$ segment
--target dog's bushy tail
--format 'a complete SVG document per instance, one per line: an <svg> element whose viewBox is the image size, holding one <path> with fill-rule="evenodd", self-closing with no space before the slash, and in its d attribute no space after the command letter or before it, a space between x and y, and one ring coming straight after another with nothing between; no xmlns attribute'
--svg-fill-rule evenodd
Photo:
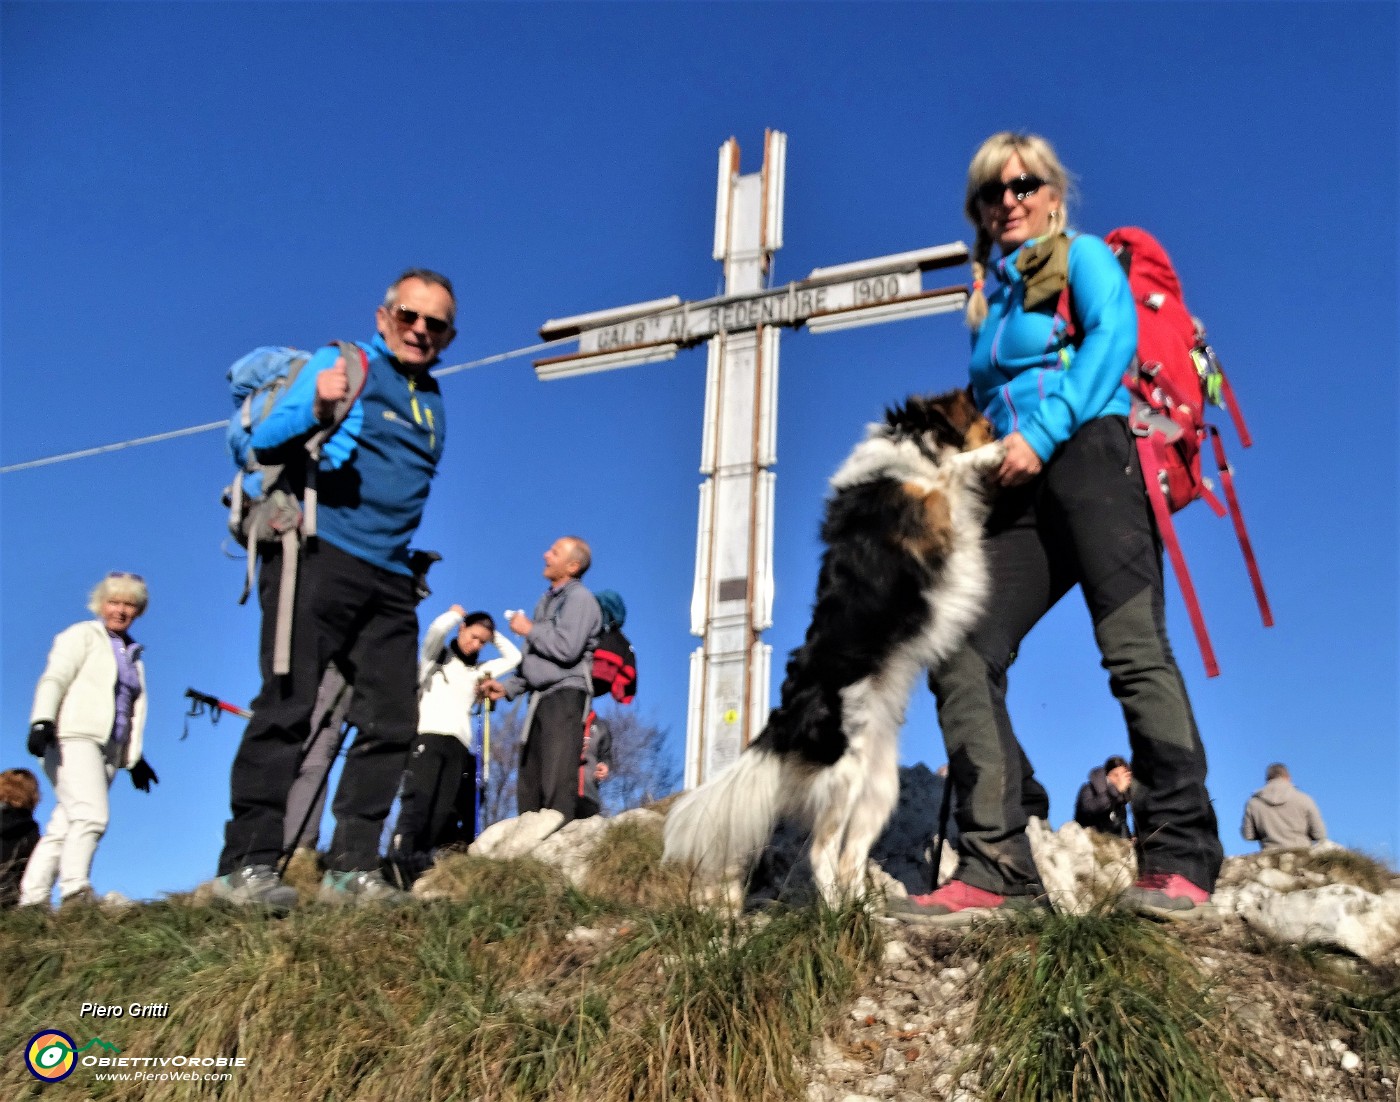
<svg viewBox="0 0 1400 1102"><path fill-rule="evenodd" d="M750 860L768 842L783 807L782 793L783 757L757 742L723 772L679 800L668 812L664 833L666 861L691 862L706 879L734 877L744 873Z"/></svg>

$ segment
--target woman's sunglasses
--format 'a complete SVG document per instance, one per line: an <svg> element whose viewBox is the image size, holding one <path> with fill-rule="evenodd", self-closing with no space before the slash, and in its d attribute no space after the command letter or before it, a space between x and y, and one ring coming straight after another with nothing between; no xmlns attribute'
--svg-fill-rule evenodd
<svg viewBox="0 0 1400 1102"><path fill-rule="evenodd" d="M399 305L392 307L393 316L403 325L410 328L421 318L428 332L435 335L441 335L448 332L452 329L452 325L449 321L414 311Z"/></svg>
<svg viewBox="0 0 1400 1102"><path fill-rule="evenodd" d="M1007 190L1011 191L1016 201L1022 201L1039 190L1047 181L1031 173L1023 173L1010 180L1004 181L999 179L990 181L980 186L975 193L978 200L985 205L993 205L999 203Z"/></svg>
<svg viewBox="0 0 1400 1102"><path fill-rule="evenodd" d="M140 574L122 571L111 571L107 576L108 579L127 579L144 584L144 578Z"/></svg>

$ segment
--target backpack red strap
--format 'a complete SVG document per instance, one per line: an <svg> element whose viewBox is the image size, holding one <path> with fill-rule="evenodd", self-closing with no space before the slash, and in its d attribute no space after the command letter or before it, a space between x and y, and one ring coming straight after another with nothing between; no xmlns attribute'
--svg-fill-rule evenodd
<svg viewBox="0 0 1400 1102"><path fill-rule="evenodd" d="M1160 434L1155 433L1145 436L1137 436L1136 440L1144 481L1159 533L1172 564L1204 663L1207 677L1219 676L1219 669L1202 614L1198 598L1179 543L1160 478L1165 469L1167 444Z"/></svg>
<svg viewBox="0 0 1400 1102"><path fill-rule="evenodd" d="M1252 447L1252 439L1243 418L1228 378L1222 370L1220 374L1220 380L1221 396L1228 411L1243 447Z"/></svg>
<svg viewBox="0 0 1400 1102"><path fill-rule="evenodd" d="M1244 558L1264 626L1271 627L1274 622L1258 565L1246 528L1234 485L1232 468L1227 459L1219 432L1208 424L1207 429L1213 444L1214 454L1238 542ZM1242 425L1237 425L1243 435ZM1231 398L1231 409L1235 405Z"/></svg>
<svg viewBox="0 0 1400 1102"><path fill-rule="evenodd" d="M1215 516L1223 518L1227 512L1226 507L1215 494L1204 478L1199 485L1200 497L1211 509Z"/></svg>

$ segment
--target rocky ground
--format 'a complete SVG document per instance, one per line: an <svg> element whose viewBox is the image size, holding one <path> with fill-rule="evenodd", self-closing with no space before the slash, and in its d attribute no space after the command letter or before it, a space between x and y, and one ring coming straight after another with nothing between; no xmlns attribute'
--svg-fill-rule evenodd
<svg viewBox="0 0 1400 1102"><path fill-rule="evenodd" d="M839 1031L824 1041L809 1071L808 1099L812 1102L973 1102L981 1099L975 1072L957 1076L958 1066L973 1054L966 1044L978 993L978 961L966 951L967 938L956 931L936 931L896 919L886 919L888 931L885 966L853 1004ZM1240 920L1228 920L1210 929L1182 928L1179 933L1204 973L1226 985L1225 1003L1274 1066L1265 1098L1287 1102L1349 1102L1363 1098L1396 1099L1396 1082L1364 1064L1339 1033L1318 1020L1296 988L1250 946L1250 933Z"/></svg>
<svg viewBox="0 0 1400 1102"><path fill-rule="evenodd" d="M1270 1068L1256 1076L1261 1097L1284 1102L1335 1102L1400 1098L1392 1069L1368 1066L1345 1029L1322 1018L1315 974L1365 972L1375 986L1392 989L1400 979L1400 877L1365 857L1334 847L1295 853L1256 854L1227 860L1215 896L1216 920L1169 928L1216 991L1224 1016ZM807 1071L810 1102L985 1102L975 1072L960 1071L974 1054L967 1042L979 992L976 939L963 932L920 925L918 920L882 916L888 939L883 966L851 1006L840 1028L821 1041ZM1058 909L1079 914L1096 906L1135 878L1131 846L1093 834L1070 822L1056 832L1035 821L1030 832L1038 866ZM872 858L871 878L890 897L927 889L930 869L926 827L937 797L926 769L903 770L901 806ZM482 855L539 857L580 882L591 850L608 826L604 820L579 821L559 830L556 813L544 812L493 825L471 849ZM800 834L783 831L760 863L751 898L802 900L810 885L803 875ZM661 815L641 809L625 815L660 828ZM953 856L945 851L941 876L952 872Z"/></svg>

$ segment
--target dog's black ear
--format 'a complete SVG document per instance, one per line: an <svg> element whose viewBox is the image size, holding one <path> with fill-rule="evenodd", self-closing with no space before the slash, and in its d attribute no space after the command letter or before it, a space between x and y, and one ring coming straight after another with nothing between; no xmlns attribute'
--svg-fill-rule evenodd
<svg viewBox="0 0 1400 1102"><path fill-rule="evenodd" d="M925 431L933 433L940 443L945 443L960 447L963 442L963 433L954 423L939 403L931 402L925 404Z"/></svg>

